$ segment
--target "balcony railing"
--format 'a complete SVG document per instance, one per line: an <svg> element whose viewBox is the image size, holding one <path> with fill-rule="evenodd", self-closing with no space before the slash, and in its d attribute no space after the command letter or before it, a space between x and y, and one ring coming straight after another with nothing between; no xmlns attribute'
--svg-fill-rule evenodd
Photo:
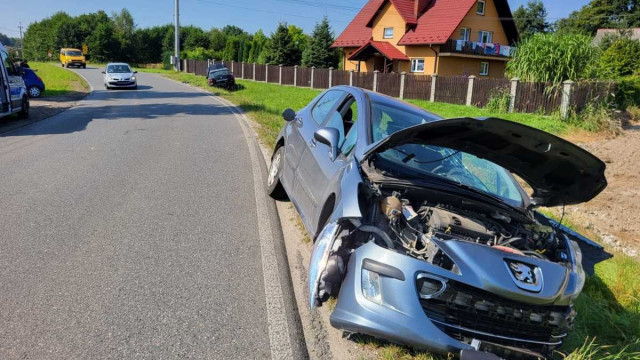
<svg viewBox="0 0 640 360"><path fill-rule="evenodd" d="M502 57L507 58L511 57L516 47L492 43L475 42L462 40L450 40L440 46L440 53L456 53L460 54L484 56Z"/></svg>

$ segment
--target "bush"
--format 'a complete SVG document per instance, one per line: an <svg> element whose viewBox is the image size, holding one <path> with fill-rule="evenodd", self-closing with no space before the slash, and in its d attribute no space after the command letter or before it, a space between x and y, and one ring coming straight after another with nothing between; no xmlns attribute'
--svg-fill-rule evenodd
<svg viewBox="0 0 640 360"><path fill-rule="evenodd" d="M626 110L630 106L640 106L640 75L635 75L622 78L617 82L615 93L614 95L616 107L621 110Z"/></svg>
<svg viewBox="0 0 640 360"><path fill-rule="evenodd" d="M640 59L640 41L631 39L627 37L621 37L610 45L606 51L602 55L600 59L599 72L600 77L611 78L615 78L632 75L639 67L638 59Z"/></svg>
<svg viewBox="0 0 640 360"><path fill-rule="evenodd" d="M603 131L615 134L619 134L621 130L620 121L615 118L613 110L608 107L606 103L602 102L592 102L587 105L583 111L578 114L572 113L569 119L569 123L576 126L592 132Z"/></svg>
<svg viewBox="0 0 640 360"><path fill-rule="evenodd" d="M500 89L492 93L485 107L487 109L492 112L508 112L510 103L510 94L508 89Z"/></svg>

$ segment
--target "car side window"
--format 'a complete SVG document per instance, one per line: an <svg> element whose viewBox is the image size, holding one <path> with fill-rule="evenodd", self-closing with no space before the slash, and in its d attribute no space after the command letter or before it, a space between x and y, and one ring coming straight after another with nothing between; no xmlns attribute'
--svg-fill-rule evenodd
<svg viewBox="0 0 640 360"><path fill-rule="evenodd" d="M355 126L357 119L357 104L355 100L351 97L347 101L345 108L343 117L345 129L347 134L343 143L341 147L341 153L346 156L351 152L355 145L357 140L357 127Z"/></svg>
<svg viewBox="0 0 640 360"><path fill-rule="evenodd" d="M334 91L327 91L322 97L314 106L311 112L312 117L318 125L322 124L329 114L330 111L335 108L338 101L344 96L344 92L338 91L332 90Z"/></svg>
<svg viewBox="0 0 640 360"><path fill-rule="evenodd" d="M7 52L1 51L0 54L1 59L4 64L6 69L9 76L17 76L19 75L12 62Z"/></svg>

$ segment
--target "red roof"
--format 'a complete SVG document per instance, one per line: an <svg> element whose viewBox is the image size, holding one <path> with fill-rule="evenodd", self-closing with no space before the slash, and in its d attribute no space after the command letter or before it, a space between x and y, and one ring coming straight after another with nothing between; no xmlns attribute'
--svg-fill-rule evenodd
<svg viewBox="0 0 640 360"><path fill-rule="evenodd" d="M389 0L408 25L416 24L399 40L398 45L442 44L447 41L472 7L476 4L476 0L431 0L417 20L414 15L414 5L416 0ZM386 0L370 0L334 42L333 47L360 47L367 43L372 37L372 29L369 25L384 4ZM501 20L511 44L517 40L517 31L512 20ZM495 0L500 18L511 19L511 14L506 0Z"/></svg>
<svg viewBox="0 0 640 360"><path fill-rule="evenodd" d="M335 47L360 47L367 43L372 37L372 29L366 26L375 15L385 0L370 0L360 11L335 41L332 46Z"/></svg>
<svg viewBox="0 0 640 360"><path fill-rule="evenodd" d="M383 55L390 60L404 60L408 61L409 59L407 56L391 44L387 42L381 41L370 41L364 45L357 50L350 56L349 60L355 59L358 55L368 48L371 47Z"/></svg>
<svg viewBox="0 0 640 360"><path fill-rule="evenodd" d="M445 43L451 36L466 15L476 3L476 0L433 0L431 6L418 20L415 29L410 30L402 37L398 43L400 45L437 44Z"/></svg>

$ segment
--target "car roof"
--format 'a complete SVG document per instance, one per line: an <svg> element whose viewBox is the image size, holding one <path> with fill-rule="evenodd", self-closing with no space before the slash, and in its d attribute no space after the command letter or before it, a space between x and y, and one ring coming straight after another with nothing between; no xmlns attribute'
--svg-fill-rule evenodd
<svg viewBox="0 0 640 360"><path fill-rule="evenodd" d="M109 63L105 66L116 65L125 65L130 67L131 66L127 63L119 63L115 62L117 63Z"/></svg>
<svg viewBox="0 0 640 360"><path fill-rule="evenodd" d="M72 50L81 51L80 49L74 48L61 48L61 50Z"/></svg>

